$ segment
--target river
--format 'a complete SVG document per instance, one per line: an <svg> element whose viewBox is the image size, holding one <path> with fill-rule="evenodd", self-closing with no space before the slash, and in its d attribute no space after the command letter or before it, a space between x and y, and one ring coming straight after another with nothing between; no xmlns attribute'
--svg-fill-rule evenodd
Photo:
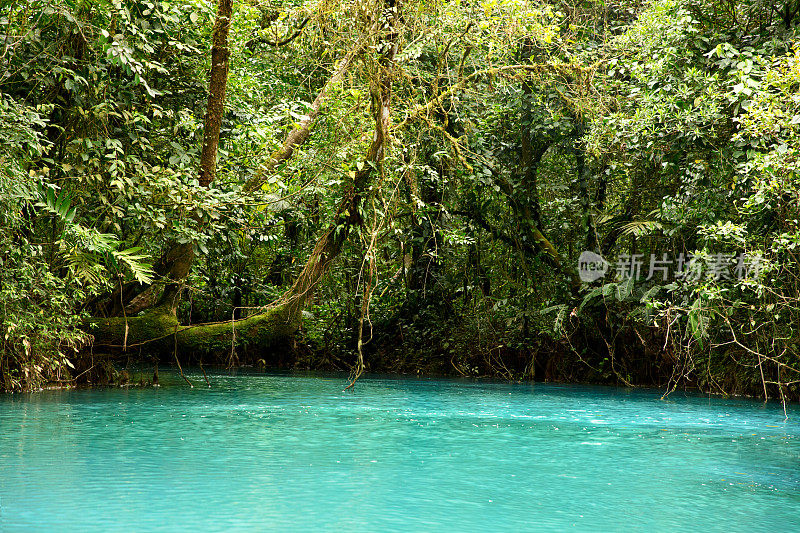
<svg viewBox="0 0 800 533"><path fill-rule="evenodd" d="M352 391L342 391L346 377L315 374L211 373L209 389L198 372L188 372L193 389L173 374L162 373L162 387L61 390L0 396L0 531L257 531L272 530L419 531L538 530L609 531L613 530L800 531L800 408L791 405L787 421L780 404L677 393L662 401L662 391L548 384L514 384L477 381L363 377Z"/></svg>

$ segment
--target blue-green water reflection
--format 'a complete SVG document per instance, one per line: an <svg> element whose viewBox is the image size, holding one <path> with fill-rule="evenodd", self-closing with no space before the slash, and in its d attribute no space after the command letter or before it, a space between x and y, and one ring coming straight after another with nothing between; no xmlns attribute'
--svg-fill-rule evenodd
<svg viewBox="0 0 800 533"><path fill-rule="evenodd" d="M800 410L794 408L785 422L781 405L678 394L663 402L659 392L592 387L433 380L362 378L354 391L342 392L344 377L268 374L211 375L213 387L190 388L173 377L162 388L52 391L31 395L0 395L0 531L213 530L337 530L360 531L407 530L634 530L800 531ZM202 375L189 375L199 386Z"/></svg>

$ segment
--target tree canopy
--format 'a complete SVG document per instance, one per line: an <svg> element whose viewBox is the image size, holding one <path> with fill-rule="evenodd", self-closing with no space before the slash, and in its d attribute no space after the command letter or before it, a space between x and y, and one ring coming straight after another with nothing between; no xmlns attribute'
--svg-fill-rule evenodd
<svg viewBox="0 0 800 533"><path fill-rule="evenodd" d="M797 254L800 243L800 50L797 44L798 2L703 0L507 0L419 2L407 0L220 0L218 4L200 0L29 0L0 3L0 308L2 388L13 390L98 378L116 362L153 357L198 362L367 370L695 387L714 392L798 398L800 290Z"/></svg>

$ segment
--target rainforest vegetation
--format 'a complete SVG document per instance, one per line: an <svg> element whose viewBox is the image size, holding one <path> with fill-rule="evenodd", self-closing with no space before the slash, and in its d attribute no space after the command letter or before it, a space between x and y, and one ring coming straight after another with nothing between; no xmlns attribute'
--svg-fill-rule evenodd
<svg viewBox="0 0 800 533"><path fill-rule="evenodd" d="M0 0L0 389L15 390L124 380L129 363L215 364L385 372L698 388L702 391L783 399L800 398L800 54L797 0L307 0ZM586 271L586 251L598 270Z"/></svg>

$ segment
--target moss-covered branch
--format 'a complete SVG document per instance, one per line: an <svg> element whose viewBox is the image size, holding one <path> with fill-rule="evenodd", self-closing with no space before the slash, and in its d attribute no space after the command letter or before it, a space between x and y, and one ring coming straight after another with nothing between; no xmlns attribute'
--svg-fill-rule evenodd
<svg viewBox="0 0 800 533"><path fill-rule="evenodd" d="M232 346L263 349L274 345L292 336L300 326L300 314L291 311L289 305L282 303L259 314L239 320L185 326L179 325L176 317L168 307L158 307L141 316L125 318L121 317L97 318L91 319L86 323L85 330L94 336L94 347L121 351L134 350L156 355L171 353L176 349L182 353L189 353L200 356L219 354L230 350Z"/></svg>

